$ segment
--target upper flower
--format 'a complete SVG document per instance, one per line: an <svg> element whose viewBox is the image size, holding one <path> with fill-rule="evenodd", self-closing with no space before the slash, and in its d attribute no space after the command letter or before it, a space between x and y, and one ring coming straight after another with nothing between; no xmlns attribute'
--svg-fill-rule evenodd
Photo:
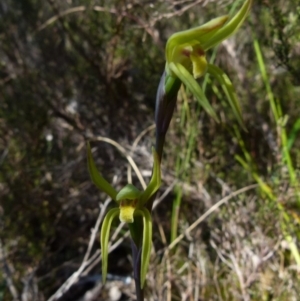
<svg viewBox="0 0 300 301"><path fill-rule="evenodd" d="M203 75L207 72L214 76L219 81L238 120L242 125L241 111L231 82L226 74L222 70L215 66L208 64L206 58L206 51L220 43L235 33L243 23L249 12L253 0L247 0L235 16L230 19L227 15L216 18L201 26L173 34L167 41L166 50L166 67L165 90L167 94L172 88L177 77L196 97L207 112L216 119L216 115L198 84L195 80Z"/></svg>
<svg viewBox="0 0 300 301"><path fill-rule="evenodd" d="M214 19L207 23L199 27L194 28L184 31L179 32L174 34L168 39L166 47L166 69L168 74L176 76L176 72L172 71L172 63L176 64L178 63L185 67L187 70L192 71L194 78L198 78L206 72L207 68L207 63L205 53L208 49L205 44L224 24L228 20L228 16L224 16Z"/></svg>

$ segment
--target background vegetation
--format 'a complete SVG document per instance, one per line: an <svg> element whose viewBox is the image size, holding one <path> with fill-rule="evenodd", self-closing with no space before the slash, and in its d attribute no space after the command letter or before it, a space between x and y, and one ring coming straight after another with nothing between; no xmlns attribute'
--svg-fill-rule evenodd
<svg viewBox="0 0 300 301"><path fill-rule="evenodd" d="M243 2L229 0L211 1L63 0L1 0L0 6L0 300L134 300L134 289L131 281L130 247L126 227L117 227L112 239L114 248L109 258L110 282L103 288L100 275L98 230L104 211L111 203L92 185L87 171L85 141L91 138L97 164L107 179L114 181L116 187L123 187L131 173L123 152L130 154L147 182L151 173L151 146L154 141L153 125L156 89L164 66L164 45L170 34L205 22L212 18L235 10ZM181 89L176 111L167 135L163 165L163 181L154 215L154 245L146 291L147 300L299 300L300 292L300 241L300 197L299 178L300 158L298 133L300 128L300 0L260 1L256 0L247 21L239 32L209 55L227 72L234 83L242 105L247 132L239 129L217 85L207 77L204 81L207 95L222 120L218 125L204 113L187 91ZM124 149L116 149L113 141L119 143ZM188 228L197 220L197 228ZM133 174L133 182L138 183L137 176ZM113 140L104 142L103 136ZM210 214L202 215L211 208Z"/></svg>

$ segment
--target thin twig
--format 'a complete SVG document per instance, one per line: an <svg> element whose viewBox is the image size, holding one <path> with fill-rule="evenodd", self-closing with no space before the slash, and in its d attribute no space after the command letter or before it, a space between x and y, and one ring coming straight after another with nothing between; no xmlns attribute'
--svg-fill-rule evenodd
<svg viewBox="0 0 300 301"><path fill-rule="evenodd" d="M94 227L92 230L91 236L86 253L83 259L82 265L89 259L92 248L96 237L96 235L99 231L100 226L101 222L103 219L106 212L106 210L111 200L112 199L108 198L101 207L100 214L99 212L98 218Z"/></svg>
<svg viewBox="0 0 300 301"><path fill-rule="evenodd" d="M4 275L7 286L12 296L14 301L18 301L20 300L18 292L13 282L12 275L11 271L7 262L6 261L6 256L2 243L1 239L0 241L0 262L2 262L3 270L3 275Z"/></svg>
<svg viewBox="0 0 300 301"><path fill-rule="evenodd" d="M129 237L129 231L128 231L123 234L122 233L122 237L118 239L115 243L110 246L108 250L108 253L110 253L114 250L128 237ZM100 263L102 258L101 257L99 252L99 256L95 256L95 260L92 262L90 262L90 264L86 269L82 275L84 276L88 274L94 267Z"/></svg>
<svg viewBox="0 0 300 301"><path fill-rule="evenodd" d="M58 14L50 18L40 26L39 25L38 31L40 31L44 29L59 19L69 14L81 12L83 12L87 10L87 7L83 6L79 6L77 7L73 7L61 12ZM108 9L98 6L94 6L92 9L95 11L108 12L112 14L117 14L117 11L114 9Z"/></svg>
<svg viewBox="0 0 300 301"><path fill-rule="evenodd" d="M233 253L232 252L229 256L229 257L231 260L235 271L238 278L242 294L243 298L244 301L248 301L250 300L245 288L245 284L243 275L237 261Z"/></svg>
<svg viewBox="0 0 300 301"><path fill-rule="evenodd" d="M139 142L145 134L146 134L152 130L155 129L155 124L152 124L145 129L137 136L132 145L129 155L132 157L135 150ZM132 180L131 171L131 166L129 163L127 170L127 175L128 181L130 184Z"/></svg>
<svg viewBox="0 0 300 301"><path fill-rule="evenodd" d="M92 231L90 240L88 246L88 247L82 262L78 270L71 275L65 282L48 300L49 301L57 300L59 298L67 291L68 291L73 284L77 282L80 276L89 263L89 258L91 251L93 245L95 240L96 234L99 230L100 224L104 217L105 212L107 207L111 200L107 199L101 208L100 212L94 227Z"/></svg>
<svg viewBox="0 0 300 301"><path fill-rule="evenodd" d="M173 189L175 186L179 181L176 179L175 179L158 199L154 201L153 205L153 209L155 209L164 199Z"/></svg>
<svg viewBox="0 0 300 301"><path fill-rule="evenodd" d="M97 137L92 137L91 140L98 141L102 141L110 144L116 147L126 158L129 163L132 167L136 174L144 190L147 186L137 166L132 158L127 152L124 147L123 147L117 142L109 138L100 136L95 136Z"/></svg>

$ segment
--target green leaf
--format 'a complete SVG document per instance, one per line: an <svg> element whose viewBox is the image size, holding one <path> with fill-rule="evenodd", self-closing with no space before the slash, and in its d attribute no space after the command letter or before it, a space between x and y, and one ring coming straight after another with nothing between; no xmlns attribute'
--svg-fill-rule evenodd
<svg viewBox="0 0 300 301"><path fill-rule="evenodd" d="M215 121L219 122L216 114L214 110L207 99L201 88L197 82L194 78L181 64L177 63L170 63L169 67L189 90L190 90L192 94L196 97L200 104L206 111L209 115L215 119Z"/></svg>
<svg viewBox="0 0 300 301"><path fill-rule="evenodd" d="M108 244L110 231L112 220L118 216L120 211L119 208L114 208L110 210L109 210L103 221L100 237L101 248L102 264L102 282L105 283L107 274L108 251Z"/></svg>
<svg viewBox="0 0 300 301"><path fill-rule="evenodd" d="M88 164L88 168L90 175L91 178L93 182L99 189L103 191L108 195L114 200L116 199L117 192L116 191L100 174L97 169L94 161L92 155L91 148L89 142L87 144L87 154Z"/></svg>
<svg viewBox="0 0 300 301"><path fill-rule="evenodd" d="M153 159L154 161L153 166L153 170L151 179L149 184L144 192L143 191L139 199L139 206L143 206L150 198L159 188L161 184L161 177L160 162L158 156L153 146L152 149Z"/></svg>
<svg viewBox="0 0 300 301"><path fill-rule="evenodd" d="M205 51L215 46L220 43L224 40L228 38L236 32L241 26L247 17L251 7L253 0L247 0L243 5L236 15L226 24L221 28L217 30L215 34L205 41L202 42L201 46L202 46L204 51Z"/></svg>
<svg viewBox="0 0 300 301"><path fill-rule="evenodd" d="M141 215L143 218L143 240L142 244L141 265L141 275L140 273L141 288L145 287L144 286L145 281L148 268L149 264L150 257L152 245L152 219L150 214L148 210L145 207L141 209L137 209L135 214L137 215Z"/></svg>
<svg viewBox="0 0 300 301"><path fill-rule="evenodd" d="M216 78L219 82L225 94L236 118L243 129L245 129L245 126L243 122L241 110L239 102L233 85L228 76L218 67L214 65L209 64L207 72Z"/></svg>

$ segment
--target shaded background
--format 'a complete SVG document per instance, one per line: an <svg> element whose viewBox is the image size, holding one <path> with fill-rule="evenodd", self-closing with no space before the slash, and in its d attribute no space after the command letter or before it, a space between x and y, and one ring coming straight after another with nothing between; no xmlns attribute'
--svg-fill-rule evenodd
<svg viewBox="0 0 300 301"><path fill-rule="evenodd" d="M132 151L132 145L142 131L153 125L156 89L164 66L164 45L171 33L195 26L240 7L243 1L145 1L1 0L0 7L0 232L1 243L0 300L47 300L80 265L86 252L91 232L99 214L99 205L106 197L92 185L86 167L86 140L107 137L121 144L132 156L147 181L151 173L151 146L155 140L152 126ZM236 123L216 84L210 81L205 92L223 122L217 124L202 112L187 91L181 90L176 111L167 137L163 166L163 183L160 196L178 179L177 183L154 211L154 251L149 273L147 300L167 300L166 294L176 300L220 300L296 300L299 295L299 268L293 259L280 224L284 214L278 208L277 203L283 204L284 211L290 218L286 226L299 248L299 206L282 158L279 128L274 120L253 47L253 39L257 38L262 49L272 90L287 118L286 126L292 160L298 178L299 172L299 131L300 51L299 36L300 0L283 1L255 1L251 15L238 33L220 46L215 63L226 71L234 83L240 99L248 132L241 132L240 139L235 132ZM272 201L259 189L250 191L215 213L179 244L171 259L162 255L169 241L173 200L181 199L179 229L180 233L216 202L231 192L256 182L252 169L270 186L277 199ZM123 155L112 145L100 141L92 143L95 158L105 177L119 189L127 182L127 163ZM90 269L60 300L111 300L100 283L100 263L93 265ZM129 239L125 239L110 256L109 271L112 275L131 276ZM122 300L133 300L133 288L121 279L111 278L118 283ZM243 141L252 159L250 169L240 164L234 155L244 155L239 139ZM100 289L90 298L82 299L85 292L96 286ZM91 253L99 252L98 233ZM120 230L118 237L124 236L125 230ZM133 183L139 183L133 174ZM196 284L187 280L198 279Z"/></svg>

